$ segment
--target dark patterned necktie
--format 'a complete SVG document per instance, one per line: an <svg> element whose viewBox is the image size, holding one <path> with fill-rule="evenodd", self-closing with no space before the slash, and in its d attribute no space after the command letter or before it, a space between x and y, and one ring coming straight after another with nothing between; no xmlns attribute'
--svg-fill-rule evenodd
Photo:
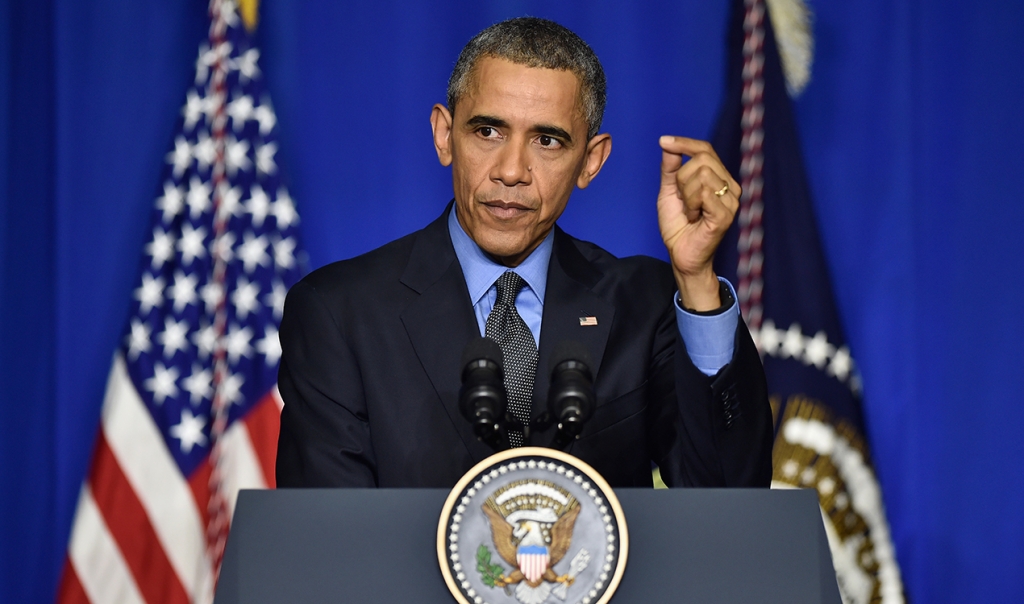
<svg viewBox="0 0 1024 604"><path fill-rule="evenodd" d="M531 412L532 394L536 369L538 353L531 331L516 309L515 299L525 283L519 275L512 271L507 271L496 281L497 293L497 300L486 322L485 335L499 344L504 358L504 382L507 393L509 409L515 417L525 425L529 423ZM518 430L509 430L509 439L511 447L519 447L524 444L523 433Z"/></svg>

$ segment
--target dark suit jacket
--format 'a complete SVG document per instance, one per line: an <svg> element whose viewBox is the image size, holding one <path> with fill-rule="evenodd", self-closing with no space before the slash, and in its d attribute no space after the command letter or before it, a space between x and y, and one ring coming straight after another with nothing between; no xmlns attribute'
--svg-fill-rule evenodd
<svg viewBox="0 0 1024 604"><path fill-rule="evenodd" d="M279 487L451 487L471 466L492 452L474 438L470 424L458 412L462 351L471 339L480 335L461 267L449 238L446 213L425 228L357 258L331 264L308 275L289 291L280 333L283 352L278 383L284 402L277 462L277 482ZM651 459L669 486L768 486L771 475L772 422L762 365L744 324L738 323L734 359L713 379L694 368L679 334L672 301L676 287L668 264L648 257L616 258L595 245L572 238L556 227L544 305L533 408L534 417L546 408L549 360L556 343L570 338L590 349L598 401L595 414L568 451L595 467L612 486L651 486ZM597 316L597 326L580 326L579 317ZM550 442L551 433L535 436L534 445Z"/></svg>

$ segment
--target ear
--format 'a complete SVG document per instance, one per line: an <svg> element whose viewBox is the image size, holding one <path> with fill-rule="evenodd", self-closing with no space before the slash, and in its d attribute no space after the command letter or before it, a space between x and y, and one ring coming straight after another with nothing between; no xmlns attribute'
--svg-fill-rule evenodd
<svg viewBox="0 0 1024 604"><path fill-rule="evenodd" d="M448 167L452 162L451 140L450 137L452 129L452 115L446 107L440 104L435 104L432 109L430 120L433 134L433 139L436 152L439 160L442 165Z"/></svg>
<svg viewBox="0 0 1024 604"><path fill-rule="evenodd" d="M610 154L612 144L610 134L605 133L597 135L588 142L584 162L584 166L577 179L577 186L581 189L586 188L599 172Z"/></svg>

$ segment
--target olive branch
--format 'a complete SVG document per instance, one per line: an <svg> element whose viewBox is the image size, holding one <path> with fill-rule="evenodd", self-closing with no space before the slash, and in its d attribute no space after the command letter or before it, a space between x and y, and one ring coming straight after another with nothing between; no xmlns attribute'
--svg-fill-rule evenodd
<svg viewBox="0 0 1024 604"><path fill-rule="evenodd" d="M489 587L495 587L496 582L503 576L504 569L499 565L491 563L491 553L489 549L485 544L481 544L478 549L476 556L478 573L480 572L483 583Z"/></svg>

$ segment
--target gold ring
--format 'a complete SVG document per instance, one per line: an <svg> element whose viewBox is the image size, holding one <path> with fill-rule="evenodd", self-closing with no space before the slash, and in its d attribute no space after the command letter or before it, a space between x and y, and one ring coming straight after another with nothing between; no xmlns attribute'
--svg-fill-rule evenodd
<svg viewBox="0 0 1024 604"><path fill-rule="evenodd" d="M724 187L721 189L715 192L716 197L722 197L728 192L729 188L729 186L727 182Z"/></svg>

